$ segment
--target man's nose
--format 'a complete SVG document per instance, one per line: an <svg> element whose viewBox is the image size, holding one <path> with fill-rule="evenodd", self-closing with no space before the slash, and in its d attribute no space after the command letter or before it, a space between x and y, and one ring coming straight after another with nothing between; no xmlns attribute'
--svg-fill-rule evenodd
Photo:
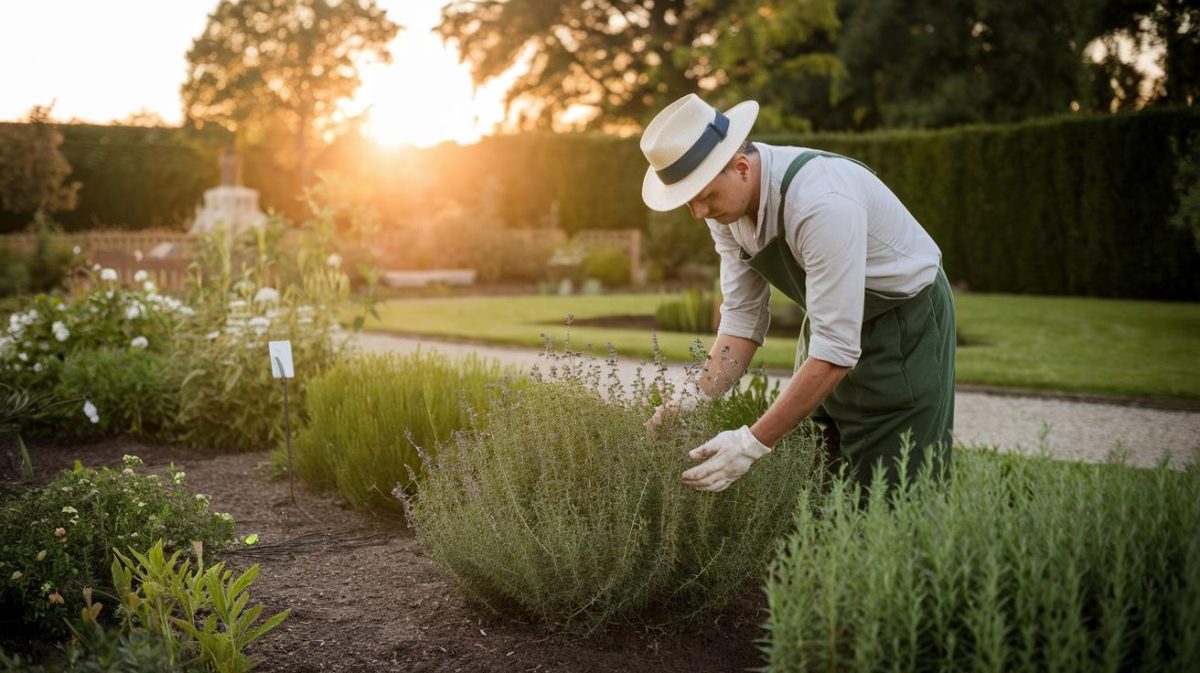
<svg viewBox="0 0 1200 673"><path fill-rule="evenodd" d="M707 212L703 204L692 201L689 201L687 205L693 217L697 219L703 219Z"/></svg>

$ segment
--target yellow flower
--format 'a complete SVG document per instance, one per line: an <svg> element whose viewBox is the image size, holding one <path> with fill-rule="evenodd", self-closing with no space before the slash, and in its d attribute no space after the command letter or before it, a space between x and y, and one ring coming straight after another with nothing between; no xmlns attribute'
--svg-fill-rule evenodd
<svg viewBox="0 0 1200 673"><path fill-rule="evenodd" d="M36 558L38 561L42 561L45 557L47 552L45 551L47 550L42 550L37 554Z"/></svg>

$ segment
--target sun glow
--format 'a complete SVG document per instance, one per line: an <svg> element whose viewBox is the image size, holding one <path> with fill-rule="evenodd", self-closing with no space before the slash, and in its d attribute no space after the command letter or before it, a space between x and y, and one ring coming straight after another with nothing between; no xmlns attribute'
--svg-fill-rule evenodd
<svg viewBox="0 0 1200 673"><path fill-rule="evenodd" d="M347 109L348 113L365 113L369 119L363 127L366 134L382 144L425 147L446 141L469 143L492 131L504 118L503 93L516 74L507 74L481 87L473 87L467 65L460 63L455 48L430 31L440 18L436 11L412 11L421 5L408 5L393 18L406 27L390 45L393 58L392 64L371 64L363 67L361 88Z"/></svg>

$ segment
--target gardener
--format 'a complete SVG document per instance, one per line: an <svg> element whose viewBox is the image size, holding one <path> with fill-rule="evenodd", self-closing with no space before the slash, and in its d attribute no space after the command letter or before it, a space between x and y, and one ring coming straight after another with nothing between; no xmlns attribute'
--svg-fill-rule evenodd
<svg viewBox="0 0 1200 673"><path fill-rule="evenodd" d="M683 483L702 491L723 491L803 419L812 415L822 428L832 459L846 462L865 486L881 464L890 485L899 482L898 459L906 442L912 447L906 472L913 477L927 458L938 468L949 467L954 404L955 314L950 286L940 266L941 250L893 193L868 168L854 160L826 152L745 141L758 114L758 103L747 100L722 113L691 94L668 106L646 127L640 146L650 165L643 182L642 198L651 209L665 212L686 204L694 217L705 219L719 255L722 298L719 332L697 386L700 396L718 398L738 381L768 332L770 283L804 308L810 339L800 336L794 375L770 408L752 426L726 431L690 452L691 459L706 461L683 473ZM688 403L689 398L660 404L646 426L651 433Z"/></svg>

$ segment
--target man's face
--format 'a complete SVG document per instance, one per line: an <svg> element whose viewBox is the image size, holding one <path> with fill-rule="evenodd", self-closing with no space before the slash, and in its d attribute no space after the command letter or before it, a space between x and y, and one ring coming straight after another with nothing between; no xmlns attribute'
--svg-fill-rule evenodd
<svg viewBox="0 0 1200 673"><path fill-rule="evenodd" d="M748 178L749 163L740 154L735 160L692 199L687 205L693 217L700 219L712 219L726 225L736 222L747 210L752 196Z"/></svg>

